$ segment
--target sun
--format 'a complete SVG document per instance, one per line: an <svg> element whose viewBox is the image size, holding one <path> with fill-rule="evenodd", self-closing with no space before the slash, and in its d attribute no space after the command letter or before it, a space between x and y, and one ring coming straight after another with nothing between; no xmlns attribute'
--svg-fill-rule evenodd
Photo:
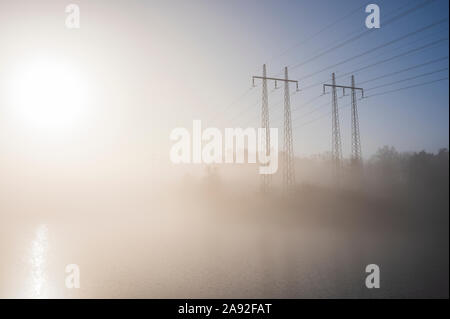
<svg viewBox="0 0 450 319"><path fill-rule="evenodd" d="M36 58L22 65L14 71L10 80L11 86L9 91L10 95L10 103L13 115L25 125L32 129L58 131L70 130L81 120L86 113L87 109L88 95L88 90L87 80L75 65L63 59L49 58Z"/></svg>

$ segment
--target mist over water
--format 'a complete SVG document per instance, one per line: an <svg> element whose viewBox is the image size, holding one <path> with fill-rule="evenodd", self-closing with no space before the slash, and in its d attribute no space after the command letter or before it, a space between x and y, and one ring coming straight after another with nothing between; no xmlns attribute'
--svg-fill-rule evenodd
<svg viewBox="0 0 450 319"><path fill-rule="evenodd" d="M381 28L368 29L366 3L359 0L339 1L201 1L17 0L0 2L0 266L0 298L382 298L449 297L449 153L449 148L448 67L448 1L409 0L379 1ZM280 133L269 136L273 159L280 159L269 193L261 193L260 154L256 164L192 164L198 160L235 154L242 149L247 158L261 148L252 146L250 135L227 145L227 130L257 129L261 126ZM333 149L335 154L360 154L365 158L361 169L345 158L338 181L333 173L331 155L323 151ZM290 193L283 192L283 151L292 149L296 180ZM365 284L367 264L380 266L381 289L368 289ZM68 264L80 268L80 288L67 288ZM173 146L182 141L183 156L193 159L177 165L171 158ZM171 139L172 132L180 130L189 138ZM414 152L403 153L383 144ZM335 81L336 99L330 86Z"/></svg>
<svg viewBox="0 0 450 319"><path fill-rule="evenodd" d="M448 152L401 154L390 148L382 148L364 167L364 175L356 178L347 164L340 187L336 187L330 177L328 159L296 159L297 185L290 196L281 192L281 170L273 179L273 191L265 196L260 193L257 167L250 165L219 166L213 169L198 165L187 173L178 172L179 178L163 178L161 172L150 175L132 174L132 169L107 177L97 178L79 173L61 178L43 178L29 177L19 183L14 171L4 172L11 179L3 180L0 207L0 297L11 298L90 298L312 298L327 298L448 297ZM373 263L379 265L381 272L381 289L365 288L365 266ZM65 267L68 263L80 266L80 289L65 288Z"/></svg>

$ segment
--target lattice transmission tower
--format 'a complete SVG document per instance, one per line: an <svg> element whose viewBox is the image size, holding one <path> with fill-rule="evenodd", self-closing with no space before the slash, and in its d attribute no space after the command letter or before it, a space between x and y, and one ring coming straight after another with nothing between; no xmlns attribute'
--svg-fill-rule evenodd
<svg viewBox="0 0 450 319"><path fill-rule="evenodd" d="M339 112L337 98L335 75L335 73L332 73L332 86L333 84L332 91L332 158L335 178L339 184L340 176L342 165L342 145L340 131L340 127Z"/></svg>
<svg viewBox="0 0 450 319"><path fill-rule="evenodd" d="M354 74L351 77L351 121L352 143L352 152L351 163L354 168L360 168L362 165L362 155L360 135L359 124L359 119L358 114L355 84Z"/></svg>
<svg viewBox="0 0 450 319"><path fill-rule="evenodd" d="M266 156L270 156L270 135L269 114L268 101L267 78L266 79L267 73L266 66L264 63L263 67L262 90L262 102L261 123L261 127L265 129L265 134L262 138L262 142L261 145L262 149L266 151ZM264 193L268 191L270 187L271 181L271 175L265 174L261 174L261 188Z"/></svg>
<svg viewBox="0 0 450 319"><path fill-rule="evenodd" d="M285 188L285 191L289 191L295 183L294 155L293 148L292 122L291 115L290 98L288 76L288 69L289 68L285 67L284 98L284 152L283 175L283 184Z"/></svg>
<svg viewBox="0 0 450 319"><path fill-rule="evenodd" d="M340 184L342 165L343 167L342 158L342 145L340 132L339 113L337 98L337 88L343 88L343 95L345 95L345 89L352 89L352 159L353 157L353 151L358 152L359 156L361 156L361 147L359 135L359 128L356 105L356 90L361 90L363 98L364 96L363 89L354 86L354 78L352 75L352 85L350 86L336 85L335 73L332 73L332 84L323 84L323 92L325 95L325 89L327 86L332 88L332 157L333 173L336 184ZM357 138L357 142L353 143ZM354 111L355 117L353 114Z"/></svg>
<svg viewBox="0 0 450 319"><path fill-rule="evenodd" d="M262 147L266 146L266 154L270 156L270 131L269 120L268 103L267 80L271 80L275 82L275 88L277 88L277 82L284 82L285 86L284 97L285 101L284 106L284 153L285 151L283 162L283 185L285 190L289 190L295 182L294 161L293 149L292 126L290 103L289 84L291 82L296 84L296 89L298 92L298 81L288 79L288 75L287 66L285 69L285 79L281 78L267 77L266 70L266 65L263 65L263 76L252 76L253 86L255 85L255 79L261 79L263 84L262 89L262 121L261 125L266 131L265 137L262 140ZM263 174L261 178L261 188L265 193L269 188L271 179L270 175L265 175Z"/></svg>

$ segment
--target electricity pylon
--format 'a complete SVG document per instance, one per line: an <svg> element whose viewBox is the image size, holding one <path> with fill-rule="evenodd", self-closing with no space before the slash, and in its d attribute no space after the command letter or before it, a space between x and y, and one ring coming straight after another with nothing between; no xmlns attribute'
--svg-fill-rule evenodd
<svg viewBox="0 0 450 319"><path fill-rule="evenodd" d="M353 74L351 77L351 121L352 127L351 125L352 137L352 155L351 159L352 167L358 169L362 167L362 156L359 125L359 120L357 106L356 97L355 80Z"/></svg>
<svg viewBox="0 0 450 319"><path fill-rule="evenodd" d="M289 90L288 73L288 69L289 68L285 67L284 106L284 154L283 177L283 184L287 193L295 183L294 155L293 150L292 122L291 118L290 97Z"/></svg>
<svg viewBox="0 0 450 319"><path fill-rule="evenodd" d="M269 120L268 99L268 95L266 73L266 66L264 63L263 68L263 72L262 95L262 104L261 123L261 127L265 129L265 136L263 134L261 148L266 151L266 156L270 156L270 129ZM262 192L266 193L269 190L271 182L271 175L265 174L261 174L261 184Z"/></svg>
<svg viewBox="0 0 450 319"><path fill-rule="evenodd" d="M265 128L266 135L263 139L262 147L266 146L266 155L270 155L270 134L268 105L267 88L267 80L271 80L275 81L275 88L277 88L277 82L284 82L285 84L284 124L284 152L285 150L283 166L283 180L284 188L287 190L291 188L295 181L293 159L293 149L292 126L290 105L289 82L296 83L296 89L298 92L298 81L288 79L287 66L285 69L285 79L279 78L267 77L266 72L266 65L263 65L263 76L253 76L252 78L253 86L255 86L255 79L262 79L263 83L262 92L262 128ZM266 175L262 174L262 189L264 193L270 188L270 175Z"/></svg>
<svg viewBox="0 0 450 319"><path fill-rule="evenodd" d="M356 108L356 97L355 90L361 90L363 96L363 89L354 86L354 82L349 86L337 85L335 79L335 73L332 73L332 84L323 84L323 92L325 95L325 87L332 87L332 156L333 174L335 179L336 185L340 185L341 172L342 168L342 147L340 131L339 114L337 99L337 88L343 88L343 95L345 95L345 89L352 89L352 112L353 110L353 103ZM358 140L359 138L359 125L358 127ZM353 141L352 143L352 152L353 150ZM352 126L353 129L353 123ZM360 142L359 145L360 148Z"/></svg>

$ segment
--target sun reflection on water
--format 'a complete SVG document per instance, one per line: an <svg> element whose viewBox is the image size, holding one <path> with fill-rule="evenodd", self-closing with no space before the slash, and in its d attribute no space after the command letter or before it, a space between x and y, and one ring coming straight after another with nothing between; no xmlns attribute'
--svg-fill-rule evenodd
<svg viewBox="0 0 450 319"><path fill-rule="evenodd" d="M35 233L35 236L31 244L31 255L30 259L31 269L31 297L36 298L47 298L46 289L46 285L47 281L46 274L46 265L48 246L48 229L47 225L43 224L39 225Z"/></svg>

